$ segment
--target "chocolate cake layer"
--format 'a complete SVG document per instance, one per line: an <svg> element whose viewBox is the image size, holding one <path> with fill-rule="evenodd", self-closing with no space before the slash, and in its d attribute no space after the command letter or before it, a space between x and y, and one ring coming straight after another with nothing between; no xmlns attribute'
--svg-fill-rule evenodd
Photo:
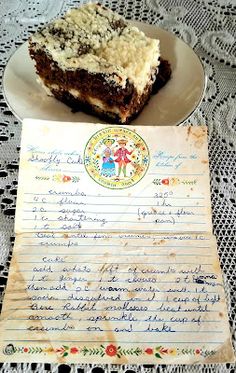
<svg viewBox="0 0 236 373"><path fill-rule="evenodd" d="M166 83L169 80L171 73L168 62L162 59L160 66L160 71L155 82L154 86L149 86L145 93L141 98L139 105L133 105L130 109L130 116L125 122L121 122L120 117L117 113L110 111L108 106L106 111L95 105L90 104L86 98L83 99L82 97L78 98L75 97L66 90L58 89L52 89L52 95L60 101L69 106L72 110L74 112L82 111L88 114L93 114L98 116L102 119L110 123L127 124L136 117L147 103L151 95L152 94L156 94Z"/></svg>
<svg viewBox="0 0 236 373"><path fill-rule="evenodd" d="M140 98L138 102L134 100L129 106L129 116L125 116L126 120L122 120L121 112L114 110L112 112L112 108L108 107L101 108L101 106L98 106L89 102L88 98L78 97L73 96L72 94L65 90L58 90L52 89L53 95L59 100L71 107L72 111L76 112L83 111L88 114L94 114L98 116L102 119L108 122L112 123L123 124L127 124L133 119L137 116L149 99L152 87L153 86L149 85L144 93Z"/></svg>

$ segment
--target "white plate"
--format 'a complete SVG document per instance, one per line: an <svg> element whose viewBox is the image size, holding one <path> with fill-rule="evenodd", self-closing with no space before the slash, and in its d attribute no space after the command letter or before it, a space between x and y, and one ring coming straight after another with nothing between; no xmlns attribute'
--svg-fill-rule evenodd
<svg viewBox="0 0 236 373"><path fill-rule="evenodd" d="M177 125L187 118L196 108L200 103L204 93L206 80L202 64L197 56L190 47L174 35L166 31L155 26L137 22L131 22L140 28L146 35L160 40L161 50L162 57L170 62L172 71L172 78L157 94L153 96L140 114L132 123L138 125ZM29 118L77 122L103 122L96 117L79 112L77 113L72 113L70 108L53 98L48 96L41 86L36 82L36 75L33 61L30 59L28 51L28 44L27 42L18 48L8 62L4 73L3 84L5 98L10 108L18 119Z"/></svg>

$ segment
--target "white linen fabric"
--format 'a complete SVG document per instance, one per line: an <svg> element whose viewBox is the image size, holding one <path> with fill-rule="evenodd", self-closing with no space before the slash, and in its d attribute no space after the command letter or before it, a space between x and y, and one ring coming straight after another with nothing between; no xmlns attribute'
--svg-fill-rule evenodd
<svg viewBox="0 0 236 373"><path fill-rule="evenodd" d="M235 41L236 27L236 0L100 0L99 2L128 18L156 25L174 33L192 47L202 61L208 78L206 91L202 103L197 109L183 124L204 124L208 126L209 134L209 148L212 206L214 233L217 238L219 255L224 276L233 341L235 347L236 301L236 277L235 273L236 261L236 182L235 178L236 150L236 45ZM2 92L0 95L0 255L0 291L4 293L14 237L14 218L16 198L20 144L21 125L7 106ZM0 75L3 76L4 69L9 58L21 43L27 40L28 36L41 25L57 17L68 9L89 1L67 0L0 0ZM208 373L212 372L231 373L236 371L236 364L189 366L167 366L163 365L125 366L60 365L38 364L15 364L0 364L0 372L55 372L100 373L104 371L109 373L128 372L152 373L157 372L174 373Z"/></svg>

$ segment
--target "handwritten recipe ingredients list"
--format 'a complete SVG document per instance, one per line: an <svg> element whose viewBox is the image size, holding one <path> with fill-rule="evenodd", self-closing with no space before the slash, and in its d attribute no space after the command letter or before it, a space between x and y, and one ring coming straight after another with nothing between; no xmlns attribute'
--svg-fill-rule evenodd
<svg viewBox="0 0 236 373"><path fill-rule="evenodd" d="M89 231L104 230L108 231L185 232L211 232L210 203L207 146L205 129L177 128L168 127L164 129L153 127L137 128L134 132L132 127L107 127L98 125L54 124L44 126L37 122L33 124L35 136L33 144L31 134L32 124L26 121L25 126L28 130L23 130L21 161L16 218L16 232L42 231Z"/></svg>
<svg viewBox="0 0 236 373"><path fill-rule="evenodd" d="M215 240L211 233L211 223L206 134L205 127L174 128L130 127L55 123L26 120L23 129L19 184L16 218L16 239L3 308L1 326L1 361L95 362L118 363L183 363L232 361L234 357L230 337L224 293ZM32 142L32 127L35 135Z"/></svg>

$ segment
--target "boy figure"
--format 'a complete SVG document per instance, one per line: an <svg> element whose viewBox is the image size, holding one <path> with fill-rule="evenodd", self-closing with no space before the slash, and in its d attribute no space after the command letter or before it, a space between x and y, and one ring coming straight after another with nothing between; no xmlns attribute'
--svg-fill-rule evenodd
<svg viewBox="0 0 236 373"><path fill-rule="evenodd" d="M124 177L126 177L126 165L132 161L128 159L127 155L131 155L132 154L134 150L128 151L125 147L128 141L129 140L123 139L121 139L117 141L120 146L120 147L114 154L114 156L118 157L114 161L118 163L118 178L120 175L122 170Z"/></svg>

